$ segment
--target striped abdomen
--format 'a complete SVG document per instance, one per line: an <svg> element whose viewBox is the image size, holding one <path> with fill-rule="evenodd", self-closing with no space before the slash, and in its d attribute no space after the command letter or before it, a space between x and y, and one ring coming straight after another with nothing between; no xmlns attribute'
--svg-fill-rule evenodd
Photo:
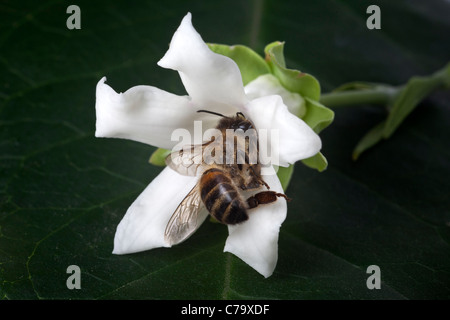
<svg viewBox="0 0 450 320"><path fill-rule="evenodd" d="M210 214L220 222L227 224L236 224L244 221L248 219L245 205L240 196L236 188L229 177L220 169L210 169L204 172L200 180L200 191L202 200Z"/></svg>

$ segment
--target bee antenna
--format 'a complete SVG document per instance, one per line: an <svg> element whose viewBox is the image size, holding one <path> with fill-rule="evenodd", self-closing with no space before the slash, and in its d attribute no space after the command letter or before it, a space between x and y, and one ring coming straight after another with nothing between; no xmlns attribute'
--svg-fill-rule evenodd
<svg viewBox="0 0 450 320"><path fill-rule="evenodd" d="M211 114L227 118L229 117L225 116L222 114L215 112L207 110L199 110L197 111L198 113L202 112Z"/></svg>

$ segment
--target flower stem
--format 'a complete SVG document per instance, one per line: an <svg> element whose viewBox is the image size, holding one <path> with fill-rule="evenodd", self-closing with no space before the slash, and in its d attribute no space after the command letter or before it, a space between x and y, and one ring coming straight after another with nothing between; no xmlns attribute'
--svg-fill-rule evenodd
<svg viewBox="0 0 450 320"><path fill-rule="evenodd" d="M354 83L347 84L329 93L321 94L320 102L326 106L331 108L335 108L368 104L374 104L382 106L390 107L390 105L407 86L414 79L420 79L422 86L426 87L429 92L442 87L450 88L450 64L448 64L443 68L428 76L411 78L409 82L401 86L393 86L382 84Z"/></svg>
<svg viewBox="0 0 450 320"><path fill-rule="evenodd" d="M383 106L387 104L398 92L400 88L387 86L383 85L384 86L376 86L372 88L365 89L351 90L339 91L322 94L319 102L328 107L333 108L343 107L364 104L378 104Z"/></svg>

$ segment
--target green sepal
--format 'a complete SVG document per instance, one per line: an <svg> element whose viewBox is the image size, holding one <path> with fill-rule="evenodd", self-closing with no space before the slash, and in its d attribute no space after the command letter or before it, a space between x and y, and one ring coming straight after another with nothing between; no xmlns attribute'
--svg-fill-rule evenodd
<svg viewBox="0 0 450 320"><path fill-rule="evenodd" d="M232 59L238 66L240 70L244 86L258 77L265 74L270 73L270 69L268 65L265 61L261 56L251 49L245 46L241 45L235 45L231 46L219 44L208 44L209 48L214 52L228 57Z"/></svg>
<svg viewBox="0 0 450 320"><path fill-rule="evenodd" d="M321 132L321 131L327 127L333 122L334 118L334 111L326 107L319 102L309 98L305 98L306 106L306 113L302 119L304 121L317 133Z"/></svg>
<svg viewBox="0 0 450 320"><path fill-rule="evenodd" d="M291 165L287 167L278 167L277 175L281 183L283 190L286 191L286 189L287 189L293 174L294 170L294 165Z"/></svg>
<svg viewBox="0 0 450 320"><path fill-rule="evenodd" d="M160 148L159 148L154 151L149 160L149 164L150 163L157 166L164 166L166 165L165 160L167 156L171 153L171 150L164 149Z"/></svg>
<svg viewBox="0 0 450 320"><path fill-rule="evenodd" d="M328 163L328 162L324 155L320 152L318 153L312 157L302 160L302 163L307 166L313 169L315 169L321 172L327 169Z"/></svg>
<svg viewBox="0 0 450 320"><path fill-rule="evenodd" d="M209 222L214 223L222 223L216 219L216 218L211 215L209 215Z"/></svg>
<svg viewBox="0 0 450 320"><path fill-rule="evenodd" d="M287 69L284 57L284 43L278 41L270 44L265 47L266 60L271 68L272 73L277 77L282 85L290 91L298 93L305 99L306 107L306 113L302 118L316 133L320 132L331 124L334 119L334 112L319 102L320 94L321 90L320 85L317 79L311 75L292 69ZM310 158L302 160L302 163L311 168L316 169L321 172L327 168L328 162L321 152Z"/></svg>
<svg viewBox="0 0 450 320"><path fill-rule="evenodd" d="M334 112L330 109L324 106L320 103L309 98L305 98L306 106L306 113L303 119L317 134L331 124L334 119ZM307 159L302 160L302 163L309 167L317 170L320 172L325 171L328 165L328 162L324 155L320 152L315 155Z"/></svg>
<svg viewBox="0 0 450 320"><path fill-rule="evenodd" d="M290 91L293 92L299 93L302 97L311 99L317 101L319 100L321 91L319 82L316 78L309 74L298 71L300 70L287 69L286 66L284 56L284 43L277 41L271 43L265 47L265 58L271 70L271 73L275 75L283 86Z"/></svg>

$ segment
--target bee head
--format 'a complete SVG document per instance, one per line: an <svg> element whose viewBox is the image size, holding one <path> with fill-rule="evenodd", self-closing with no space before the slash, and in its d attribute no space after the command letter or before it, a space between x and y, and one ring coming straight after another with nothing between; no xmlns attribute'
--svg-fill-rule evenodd
<svg viewBox="0 0 450 320"><path fill-rule="evenodd" d="M254 128L252 122L246 119L246 118L242 112L237 112L235 116L234 117L230 117L222 115L222 114L211 111L205 110L199 110L196 112L202 112L211 114L223 117L223 118L219 123L218 128L220 129L224 129L229 128L235 130L242 129L245 133L248 129L252 129Z"/></svg>
<svg viewBox="0 0 450 320"><path fill-rule="evenodd" d="M248 130L249 129L253 129L253 125L252 124L249 120L244 119L242 120L238 120L231 123L230 128L236 130L240 129L244 131L244 132Z"/></svg>

